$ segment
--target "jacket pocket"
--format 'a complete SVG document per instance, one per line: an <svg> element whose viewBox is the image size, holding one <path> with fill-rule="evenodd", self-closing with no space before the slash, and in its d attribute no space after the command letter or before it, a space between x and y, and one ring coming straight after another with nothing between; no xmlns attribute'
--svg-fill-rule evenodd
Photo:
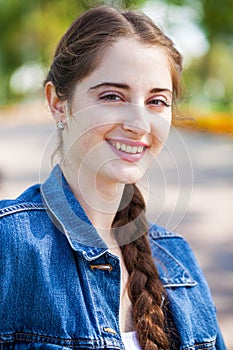
<svg viewBox="0 0 233 350"><path fill-rule="evenodd" d="M181 347L182 350L217 350L217 348L215 346L216 342L216 338L214 339L213 340L200 343L197 343L193 345L185 347Z"/></svg>

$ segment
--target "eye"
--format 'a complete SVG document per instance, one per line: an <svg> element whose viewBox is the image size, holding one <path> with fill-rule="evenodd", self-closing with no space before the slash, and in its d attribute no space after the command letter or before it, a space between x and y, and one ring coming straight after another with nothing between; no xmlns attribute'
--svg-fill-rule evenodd
<svg viewBox="0 0 233 350"><path fill-rule="evenodd" d="M170 102L164 97L160 96L158 97L154 97L148 100L150 101L147 101L147 105L153 105L160 108L161 110L164 107L171 107L171 106Z"/></svg>
<svg viewBox="0 0 233 350"><path fill-rule="evenodd" d="M101 95L100 96L99 98L100 100L104 100L108 102L108 101L111 102L116 102L121 101L124 99L120 96L121 95L114 92L108 92L106 93L105 93Z"/></svg>

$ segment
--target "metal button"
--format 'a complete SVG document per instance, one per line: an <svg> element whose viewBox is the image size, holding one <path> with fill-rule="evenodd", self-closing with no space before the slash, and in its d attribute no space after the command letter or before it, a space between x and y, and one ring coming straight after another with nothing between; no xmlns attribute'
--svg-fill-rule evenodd
<svg viewBox="0 0 233 350"><path fill-rule="evenodd" d="M112 265L108 264L99 264L95 265L90 265L90 268L93 270L97 269L100 270L107 271L111 272L113 268L112 269Z"/></svg>

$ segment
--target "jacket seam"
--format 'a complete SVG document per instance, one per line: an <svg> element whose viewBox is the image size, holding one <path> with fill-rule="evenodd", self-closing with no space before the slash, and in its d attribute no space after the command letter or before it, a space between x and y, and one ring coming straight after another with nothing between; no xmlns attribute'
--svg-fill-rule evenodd
<svg viewBox="0 0 233 350"><path fill-rule="evenodd" d="M98 344L100 340L94 339L73 339L57 337L47 336L35 333L19 332L12 333L14 334L7 333L0 335L0 344L8 343L12 343L18 340L18 341L22 341L29 342L34 341L40 342L45 344L51 342L55 344L61 343L59 344L64 345L67 343L68 346L72 347L76 347L85 343L89 343L90 341L95 347L94 343ZM116 349L120 349L118 345L114 344L110 345ZM116 342L118 340L113 339L113 342ZM5 339L1 339L5 337L7 338ZM103 344L104 346L104 342L103 340Z"/></svg>
<svg viewBox="0 0 233 350"><path fill-rule="evenodd" d="M209 350L207 349L211 350L212 348L216 343L216 336L215 336L210 339L199 343L196 343L192 345L187 345L184 347L182 347L183 350L187 350L191 349L196 350L194 349L201 350Z"/></svg>
<svg viewBox="0 0 233 350"><path fill-rule="evenodd" d="M160 229L157 227L158 228L153 228L153 226L151 227L149 227L148 234L149 238L151 238L153 240L163 239L170 238L179 238L183 239L183 236L174 232L169 231Z"/></svg>
<svg viewBox="0 0 233 350"><path fill-rule="evenodd" d="M161 233L158 231L155 233L158 235L149 234L149 237L153 240L158 240L170 238L178 238L184 240L183 236L178 234L172 233L172 234L168 232L166 233Z"/></svg>
<svg viewBox="0 0 233 350"><path fill-rule="evenodd" d="M41 211L45 211L46 209L43 204L25 203L19 203L21 204L17 204L6 207L0 210L0 218L9 215L14 214L19 212L28 211L38 210Z"/></svg>

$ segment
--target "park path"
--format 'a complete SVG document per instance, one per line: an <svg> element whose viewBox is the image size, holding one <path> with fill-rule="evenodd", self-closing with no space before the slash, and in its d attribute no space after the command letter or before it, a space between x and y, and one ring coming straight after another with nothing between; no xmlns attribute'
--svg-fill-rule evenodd
<svg viewBox="0 0 233 350"><path fill-rule="evenodd" d="M195 132L189 132L174 129L169 138L166 149L160 154L156 163L142 182L141 187L146 197L149 189L151 195L148 201L148 215L149 219L176 231L184 236L192 246L209 283L218 312L219 321L228 349L233 349L233 207L233 139L229 137ZM0 130L0 199L8 197L12 198L16 196L28 186L43 179L49 170L43 168L40 175L41 161L45 155L46 144L54 128L50 122L42 123L9 125L2 123ZM148 178L150 185L148 189Z"/></svg>

